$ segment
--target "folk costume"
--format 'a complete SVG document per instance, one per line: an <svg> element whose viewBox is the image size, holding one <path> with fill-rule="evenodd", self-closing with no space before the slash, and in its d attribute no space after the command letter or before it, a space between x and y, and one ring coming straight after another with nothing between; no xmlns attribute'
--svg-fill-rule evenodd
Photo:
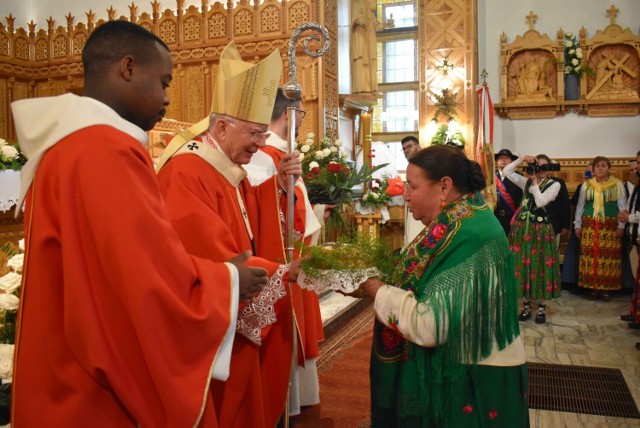
<svg viewBox="0 0 640 428"><path fill-rule="evenodd" d="M511 226L510 222L521 203L522 195L522 189L505 175L503 171L496 171L496 183L497 201L494 212L507 236L509 234ZM493 155L496 161L500 156L507 156L514 160L518 157L513 155L509 149L503 149Z"/></svg>
<svg viewBox="0 0 640 428"><path fill-rule="evenodd" d="M521 295L526 299L547 299L559 297L561 288L560 262L553 228L545 208L557 198L562 185L551 177L546 177L536 185L532 185L530 180L516 173L515 169L524 161L520 158L503 168L505 174L525 192L518 212L508 237L511 250L515 256L515 274Z"/></svg>
<svg viewBox="0 0 640 428"><path fill-rule="evenodd" d="M226 155L208 131L209 122L208 118L177 135L169 144L159 163L158 181L173 223L188 252L215 260L226 260L239 252L250 251L253 255L246 264L266 268L270 281L254 301L240 307L238 329L231 359L230 379L212 385L219 425L223 427L274 427L283 412L290 373L293 340L291 303L278 215L279 191L276 177L272 176L257 187L251 186L245 170ZM282 62L277 50L258 64L244 63L232 41L221 54L217 85L213 99L212 112L251 122L268 124L282 68ZM265 352L273 363L267 372L262 364L260 354ZM280 254L283 258L266 260L272 254Z"/></svg>
<svg viewBox="0 0 640 428"><path fill-rule="evenodd" d="M576 229L581 229L581 252L579 266L579 279L577 284L581 287L595 290L619 290L621 286L622 271L621 264L621 238L616 236L616 229L624 229L624 224L617 220L618 213L626 208L625 190L622 181L610 175L606 182L600 183L595 177L585 182L581 189L576 209L574 225Z"/></svg>
<svg viewBox="0 0 640 428"><path fill-rule="evenodd" d="M392 286L386 285L378 290L374 305L376 314L371 360L371 410L372 427L411 426L472 427L477 426L528 427L527 384L527 366L517 318L518 299L513 272L513 256L503 231L479 192L464 195L450 205L403 250L398 282Z"/></svg>
<svg viewBox="0 0 640 428"><path fill-rule="evenodd" d="M152 162L143 146L148 134L96 99L68 94L57 97L27 99L12 104L18 137L29 161L22 170L22 190L26 194L25 229L26 248L24 276L18 320L12 398L12 423L16 426L169 427L218 426L209 386L212 375L221 381L228 377L230 348L234 337L238 296L237 269L231 264L216 263L188 255L172 227L155 178Z"/></svg>

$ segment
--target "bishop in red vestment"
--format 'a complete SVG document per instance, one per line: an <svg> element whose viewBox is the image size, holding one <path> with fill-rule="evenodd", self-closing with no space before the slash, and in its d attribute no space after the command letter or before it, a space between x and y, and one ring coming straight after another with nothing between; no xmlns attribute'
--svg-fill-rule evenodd
<svg viewBox="0 0 640 428"><path fill-rule="evenodd" d="M266 259L265 255L283 252L278 207L287 173L300 176L301 168L297 155L285 157L279 173L256 187L251 186L242 167L263 144L282 64L278 51L258 64L243 63L232 42L222 53L212 115L173 139L159 163L158 180L174 225L187 249L193 254L219 261L236 251L250 250L255 255L246 263L266 268L270 280L254 301L241 308L232 358L230 379L216 386L215 401L220 427L274 427L283 412L292 356L293 324L287 270L283 258ZM263 376L260 367L260 353L271 355L277 363L270 367L270 376ZM251 91L243 91L248 81L252 82Z"/></svg>

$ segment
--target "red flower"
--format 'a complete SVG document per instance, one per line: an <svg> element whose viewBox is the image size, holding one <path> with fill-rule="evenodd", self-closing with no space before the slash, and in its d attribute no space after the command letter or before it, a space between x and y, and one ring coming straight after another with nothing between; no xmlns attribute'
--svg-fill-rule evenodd
<svg viewBox="0 0 640 428"><path fill-rule="evenodd" d="M312 172L316 174L320 173L321 171L320 167L315 167L311 169L311 173Z"/></svg>
<svg viewBox="0 0 640 428"><path fill-rule="evenodd" d="M498 413L495 409L491 409L488 416L490 420L492 420L496 418L498 414Z"/></svg>
<svg viewBox="0 0 640 428"><path fill-rule="evenodd" d="M462 408L464 413L468 414L472 413L473 409L471 405L472 404L468 404Z"/></svg>
<svg viewBox="0 0 640 428"><path fill-rule="evenodd" d="M331 163L327 164L327 170L333 173L338 173L342 170L342 166L339 164L335 162L329 162Z"/></svg>
<svg viewBox="0 0 640 428"><path fill-rule="evenodd" d="M416 267L417 266L417 262L415 260L410 263L410 265L406 268L406 272L408 273L411 273Z"/></svg>

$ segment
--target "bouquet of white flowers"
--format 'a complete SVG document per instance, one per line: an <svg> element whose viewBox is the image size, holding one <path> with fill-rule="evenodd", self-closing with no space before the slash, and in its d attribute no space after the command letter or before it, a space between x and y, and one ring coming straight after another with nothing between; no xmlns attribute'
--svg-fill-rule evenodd
<svg viewBox="0 0 640 428"><path fill-rule="evenodd" d="M587 70L583 63L584 55L582 49L576 36L570 32L564 33L564 40L563 44L564 50L564 70L565 74L575 74L579 76Z"/></svg>

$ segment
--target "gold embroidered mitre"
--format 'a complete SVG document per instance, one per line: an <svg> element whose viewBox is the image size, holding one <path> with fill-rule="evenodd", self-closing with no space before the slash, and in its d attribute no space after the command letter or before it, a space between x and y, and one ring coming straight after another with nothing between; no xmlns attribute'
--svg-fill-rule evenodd
<svg viewBox="0 0 640 428"><path fill-rule="evenodd" d="M212 101L211 112L226 115L242 120L266 125L270 123L277 90L282 72L282 60L277 49L262 61L256 64L244 62L237 51L235 43L231 42L224 50L221 55L217 80Z"/></svg>
<svg viewBox="0 0 640 428"><path fill-rule="evenodd" d="M277 48L269 56L256 64L243 61L233 41L226 46L221 55L218 68L217 81L215 85L211 108L211 112L236 118L242 120L266 125L270 123L277 90L282 75L282 60ZM156 167L156 172L186 143L207 130L209 126L209 115L199 122L177 134L171 141L160 158Z"/></svg>

